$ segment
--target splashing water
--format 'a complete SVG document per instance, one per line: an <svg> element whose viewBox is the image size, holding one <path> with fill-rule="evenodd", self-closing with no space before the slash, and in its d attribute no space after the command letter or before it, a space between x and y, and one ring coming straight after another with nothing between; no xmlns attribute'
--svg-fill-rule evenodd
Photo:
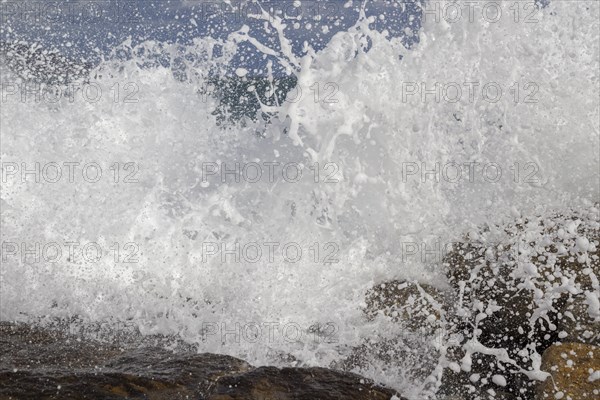
<svg viewBox="0 0 600 400"><path fill-rule="evenodd" d="M282 355L303 365L330 366L366 339L392 334L398 327L383 319L367 322L362 310L366 291L375 284L392 279L413 279L444 287L442 273L419 257L405 258L400 243L447 243L485 223L518 214L527 215L553 208L593 202L599 198L598 2L553 2L539 11L539 23L526 24L507 17L496 23L464 18L454 24L425 19L417 44L407 50L401 40L368 28L373 21L363 14L354 27L336 34L325 48L316 52L308 46L301 57L294 53L279 19L266 21L279 33L279 47L267 48L244 27L225 39L202 38L185 47L155 42L125 43L90 74L105 94L97 101L2 102L2 161L24 163L98 162L104 175L95 183L82 180L76 167L74 179L34 184L11 178L2 184L2 241L37 243L97 243L103 250L99 262L79 256L58 262L36 262L16 256L3 260L0 319L27 320L77 317L89 322L128 323L144 334L174 335L198 345L204 351L234 355L256 364L282 364ZM210 75L223 72L242 43L272 57L297 78L299 100L261 106L275 117L222 127L213 112L219 100L201 93ZM398 368L374 364L360 372L416 397L425 383L413 373L432 360L414 356ZM234 165L275 163L273 179L236 179L231 175L207 175L207 167L226 165L231 169ZM222 243L258 244L264 254L260 261L207 251ZM433 179L430 172L453 163L474 165L473 179ZM434 89L436 82L463 89L458 101L422 95L420 84ZM276 248L271 262L266 256L268 242L295 243L303 252L298 262ZM115 85L127 96L126 82L135 82L135 104L115 103ZM504 90L496 102L482 95L482 86L492 81ZM499 180L484 178L478 166L495 164L503 171ZM428 355L437 345L435 341L422 341L418 353ZM314 82L320 82L320 96L336 102L315 101ZM502 12L511 15L510 3L501 2ZM300 167L303 175L294 183L291 178ZM281 164L298 163L282 173ZM123 182L129 173L137 182ZM174 65L186 73L177 77ZM121 262L130 255L138 262Z"/></svg>

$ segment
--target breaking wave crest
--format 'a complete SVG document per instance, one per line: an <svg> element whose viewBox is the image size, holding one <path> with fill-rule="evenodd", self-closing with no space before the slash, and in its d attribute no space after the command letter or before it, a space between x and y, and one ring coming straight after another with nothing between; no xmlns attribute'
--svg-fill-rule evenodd
<svg viewBox="0 0 600 400"><path fill-rule="evenodd" d="M2 106L2 161L61 165L63 179L33 185L11 175L2 186L3 242L60 243L65 256L58 263L13 256L3 261L1 319L47 321L76 317L84 323L126 324L144 334L171 335L198 345L202 351L231 354L258 364L336 365L364 341L398 334L398 325L385 318L365 319L365 293L378 283L402 278L446 288L440 262L407 253L407 242L433 249L438 243L449 243L482 226L568 207L589 207L599 198L598 3L555 1L540 10L540 22L526 25L506 17L497 23L423 21L418 43L408 50L399 39L368 28L372 20L363 15L351 29L337 33L323 50L294 54L277 19L270 21L281 32L279 49L266 49L243 28L225 40L201 38L186 46L155 42L121 45L80 83L100 87L103 95L95 102L81 101L81 88L53 102L8 100ZM255 46L286 69L297 85L283 102L252 91L252 85L235 101L254 101L262 111L224 124L216 111L223 102L206 84L213 76L224 76L237 47L243 43ZM407 330L402 339L413 353L395 366L376 359L360 372L414 396L423 392L427 375L420 372L436 366L443 327L424 336ZM85 163L98 163L102 173L100 179L85 177L82 173ZM101 257L91 260L78 252L88 242L101 249ZM243 173L254 174L249 165L262 167L262 178L255 182ZM67 258L66 242L79 242L74 258ZM64 162L78 162L70 183ZM227 79L243 81L245 71L239 70ZM270 242L279 243L267 261ZM257 243L264 255L255 263ZM240 171L222 175L222 167Z"/></svg>

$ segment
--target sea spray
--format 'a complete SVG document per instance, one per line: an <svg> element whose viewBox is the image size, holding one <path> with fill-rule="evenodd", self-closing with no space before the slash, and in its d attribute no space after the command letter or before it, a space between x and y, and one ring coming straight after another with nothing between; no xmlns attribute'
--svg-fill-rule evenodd
<svg viewBox="0 0 600 400"><path fill-rule="evenodd" d="M482 18L452 22L424 20L419 42L408 51L399 39L369 28L374 21L363 13L352 28L336 34L324 49L316 51L307 46L301 56L290 51L285 31L273 17L264 22L279 30L280 50L267 50L244 28L224 40L197 39L188 47L156 42L125 43L91 73L105 94L93 103L84 97L70 103L68 97L51 104L12 97L2 104L2 160L33 171L40 162L39 184L34 175L9 175L2 183L2 241L19 244L3 250L1 320L29 320L77 317L89 322L126 321L144 334L175 335L200 346L201 351L230 354L256 364L333 365L366 340L394 337L399 327L383 317L368 323L362 310L366 292L375 284L393 279L415 279L444 287L443 272L419 255L407 258L401 243L417 243L431 250L436 242L448 243L486 223L586 202L598 197L598 3L556 1L539 10L538 23L526 24L510 18L491 23ZM260 110L275 115L267 121L247 119L244 126L223 124L214 113L220 101L201 92L210 76L223 75L238 45L248 43L286 67L304 95L297 100L262 104ZM431 392L436 383L415 373L432 363L430 357L403 358L396 365L372 364L360 372L416 397ZM41 180L43 168L53 162L98 165L104 174L53 183ZM54 253L42 254L38 263L28 250L73 242L99 250L101 257L86 257L84 252L52 263ZM270 163L276 171L273 179L235 179L242 166ZM439 355L444 369L444 345L423 339L419 353ZM250 242L268 250L266 243L278 243L273 255L242 252ZM313 88L334 84L334 96L315 99ZM229 175L206 176L207 165L234 171ZM128 84L135 85L134 103L124 102L130 92L114 92ZM206 255L210 243L231 252ZM511 16L510 2L501 2L502 12ZM588 298L591 311L597 310L597 298ZM453 162L465 169L459 180ZM133 181L122 181L134 170ZM482 350L472 341L471 352ZM303 171L298 180L290 171Z"/></svg>

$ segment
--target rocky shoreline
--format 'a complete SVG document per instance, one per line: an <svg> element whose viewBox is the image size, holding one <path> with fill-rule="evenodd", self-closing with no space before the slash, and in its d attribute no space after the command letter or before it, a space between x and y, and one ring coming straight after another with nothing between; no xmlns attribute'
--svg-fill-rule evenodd
<svg viewBox="0 0 600 400"><path fill-rule="evenodd" d="M600 397L600 223L597 206L537 217L519 218L514 222L481 228L480 232L463 238L444 259L443 267L448 284L444 289L413 281L393 280L376 284L365 293L365 321L383 319L397 327L390 332L376 332L373 340L357 345L348 357L328 368L295 368L255 367L242 360L224 355L199 353L193 346L182 344L180 349L173 350L148 338L122 346L69 335L64 327L51 328L8 322L0 323L0 399L139 399L272 400L303 399L401 400L400 394L355 373L365 371L372 359L390 365L412 356L421 358L416 364L424 366L414 377L425 385L422 399L465 400L544 400L551 399L592 400ZM418 344L410 344L401 336L407 329L419 336L441 331L444 335L428 355ZM421 351L411 355L411 348Z"/></svg>
<svg viewBox="0 0 600 400"><path fill-rule="evenodd" d="M388 318L411 328L429 331L440 329L446 332L445 343L439 347L437 368L430 371L429 380L438 398L457 400L535 400L558 399L584 400L600 398L600 250L600 226L597 205L586 209L570 210L535 217L519 218L509 223L486 227L462 239L445 258L443 267L450 289L444 291L418 282L391 281L378 284L368 292L366 314L368 318Z"/></svg>
<svg viewBox="0 0 600 400"><path fill-rule="evenodd" d="M292 368L254 367L242 360L224 355L188 352L175 352L156 347L144 347L125 349L93 341L84 341L57 331L21 324L3 322L0 326L0 399L34 400L45 399L140 399L163 400L187 399L204 400L242 400L293 399L297 400L332 399L381 400L402 399L395 391L377 385L370 380L355 374L323 368Z"/></svg>

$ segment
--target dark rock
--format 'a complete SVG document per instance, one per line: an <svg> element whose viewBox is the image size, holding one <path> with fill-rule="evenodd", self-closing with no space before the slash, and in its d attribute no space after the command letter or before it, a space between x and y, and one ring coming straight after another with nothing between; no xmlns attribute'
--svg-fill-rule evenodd
<svg viewBox="0 0 600 400"><path fill-rule="evenodd" d="M432 342L441 340L443 335L442 317L447 307L446 294L430 285L407 281L393 280L377 284L367 292L365 300L366 304L364 311L368 320L374 320L379 314L397 324L395 329L385 335L376 332L358 346L351 349L348 356L333 366L346 371L368 370L373 364L403 370L404 378L415 381L424 381L434 370L440 355Z"/></svg>
<svg viewBox="0 0 600 400"><path fill-rule="evenodd" d="M470 399L482 390L490 390L523 399L532 399L536 383L518 371L532 367L532 360L523 349L530 349L542 354L549 346L562 340L572 340L588 343L597 343L599 319L588 306L590 296L597 298L596 278L600 276L600 229L597 206L582 210L573 210L548 216L519 219L514 223L483 229L471 240L465 237L444 260L449 283L456 291L458 298L448 316L448 331L462 335L464 344L473 339L490 350L505 349L514 363L501 362L497 357L474 353L471 371L444 372L442 388L452 395ZM489 384L491 376L499 373L506 377L506 388ZM463 354L460 349L448 359L460 365ZM503 243L493 243L486 237L504 237ZM481 379L471 382L473 373Z"/></svg>
<svg viewBox="0 0 600 400"><path fill-rule="evenodd" d="M0 399L155 399L159 400L186 399L214 400L237 399L259 400L274 399L359 399L388 400L397 393L392 390L375 385L372 381L353 374L321 368L285 368L265 367L255 368L243 361L226 355L168 351L162 348L145 347L122 349L115 346L88 340L81 340L63 333L22 324L2 323L0 327Z"/></svg>
<svg viewBox="0 0 600 400"><path fill-rule="evenodd" d="M589 313L589 308L584 295L577 295L567 299L558 316L558 329L560 341L567 342L574 342L590 344L600 346L600 319L591 317Z"/></svg>
<svg viewBox="0 0 600 400"><path fill-rule="evenodd" d="M388 400L395 394L391 391L383 389L375 385L371 381L354 374L343 373L323 368L289 368L261 367L244 374L226 376L219 380L216 387L211 393L210 400L248 400L255 399L300 400L304 399L308 400L319 399Z"/></svg>
<svg viewBox="0 0 600 400"><path fill-rule="evenodd" d="M405 379L416 381L424 381L434 370L439 359L439 352L432 348L431 341L437 338L431 334L426 335L410 332L399 331L390 338L380 337L376 334L371 338L365 340L362 344L351 349L349 355L344 359L334 364L333 368L348 371L356 371L367 370L374 365L382 365L386 368L402 369ZM428 347L431 351L423 352Z"/></svg>
<svg viewBox="0 0 600 400"><path fill-rule="evenodd" d="M524 375L513 372L509 373L502 370L494 356L477 353L472 355L473 364L470 372L461 370L457 372L449 368L444 371L442 378L442 384L439 393L440 398L444 399L448 398L466 400L520 400L531 399L535 388L535 383L531 381ZM449 359L455 361L460 365L460 360L464 355L462 348L456 346L449 349ZM501 373L505 377L507 384L504 388L493 383L493 375Z"/></svg>
<svg viewBox="0 0 600 400"><path fill-rule="evenodd" d="M376 285L366 294L366 302L367 306L365 312L368 318L372 320L377 314L381 313L389 317L395 322L403 321L410 329L416 329L424 327L430 327L438 325L441 315L442 307L446 304L443 293L430 285L398 280L394 280Z"/></svg>

